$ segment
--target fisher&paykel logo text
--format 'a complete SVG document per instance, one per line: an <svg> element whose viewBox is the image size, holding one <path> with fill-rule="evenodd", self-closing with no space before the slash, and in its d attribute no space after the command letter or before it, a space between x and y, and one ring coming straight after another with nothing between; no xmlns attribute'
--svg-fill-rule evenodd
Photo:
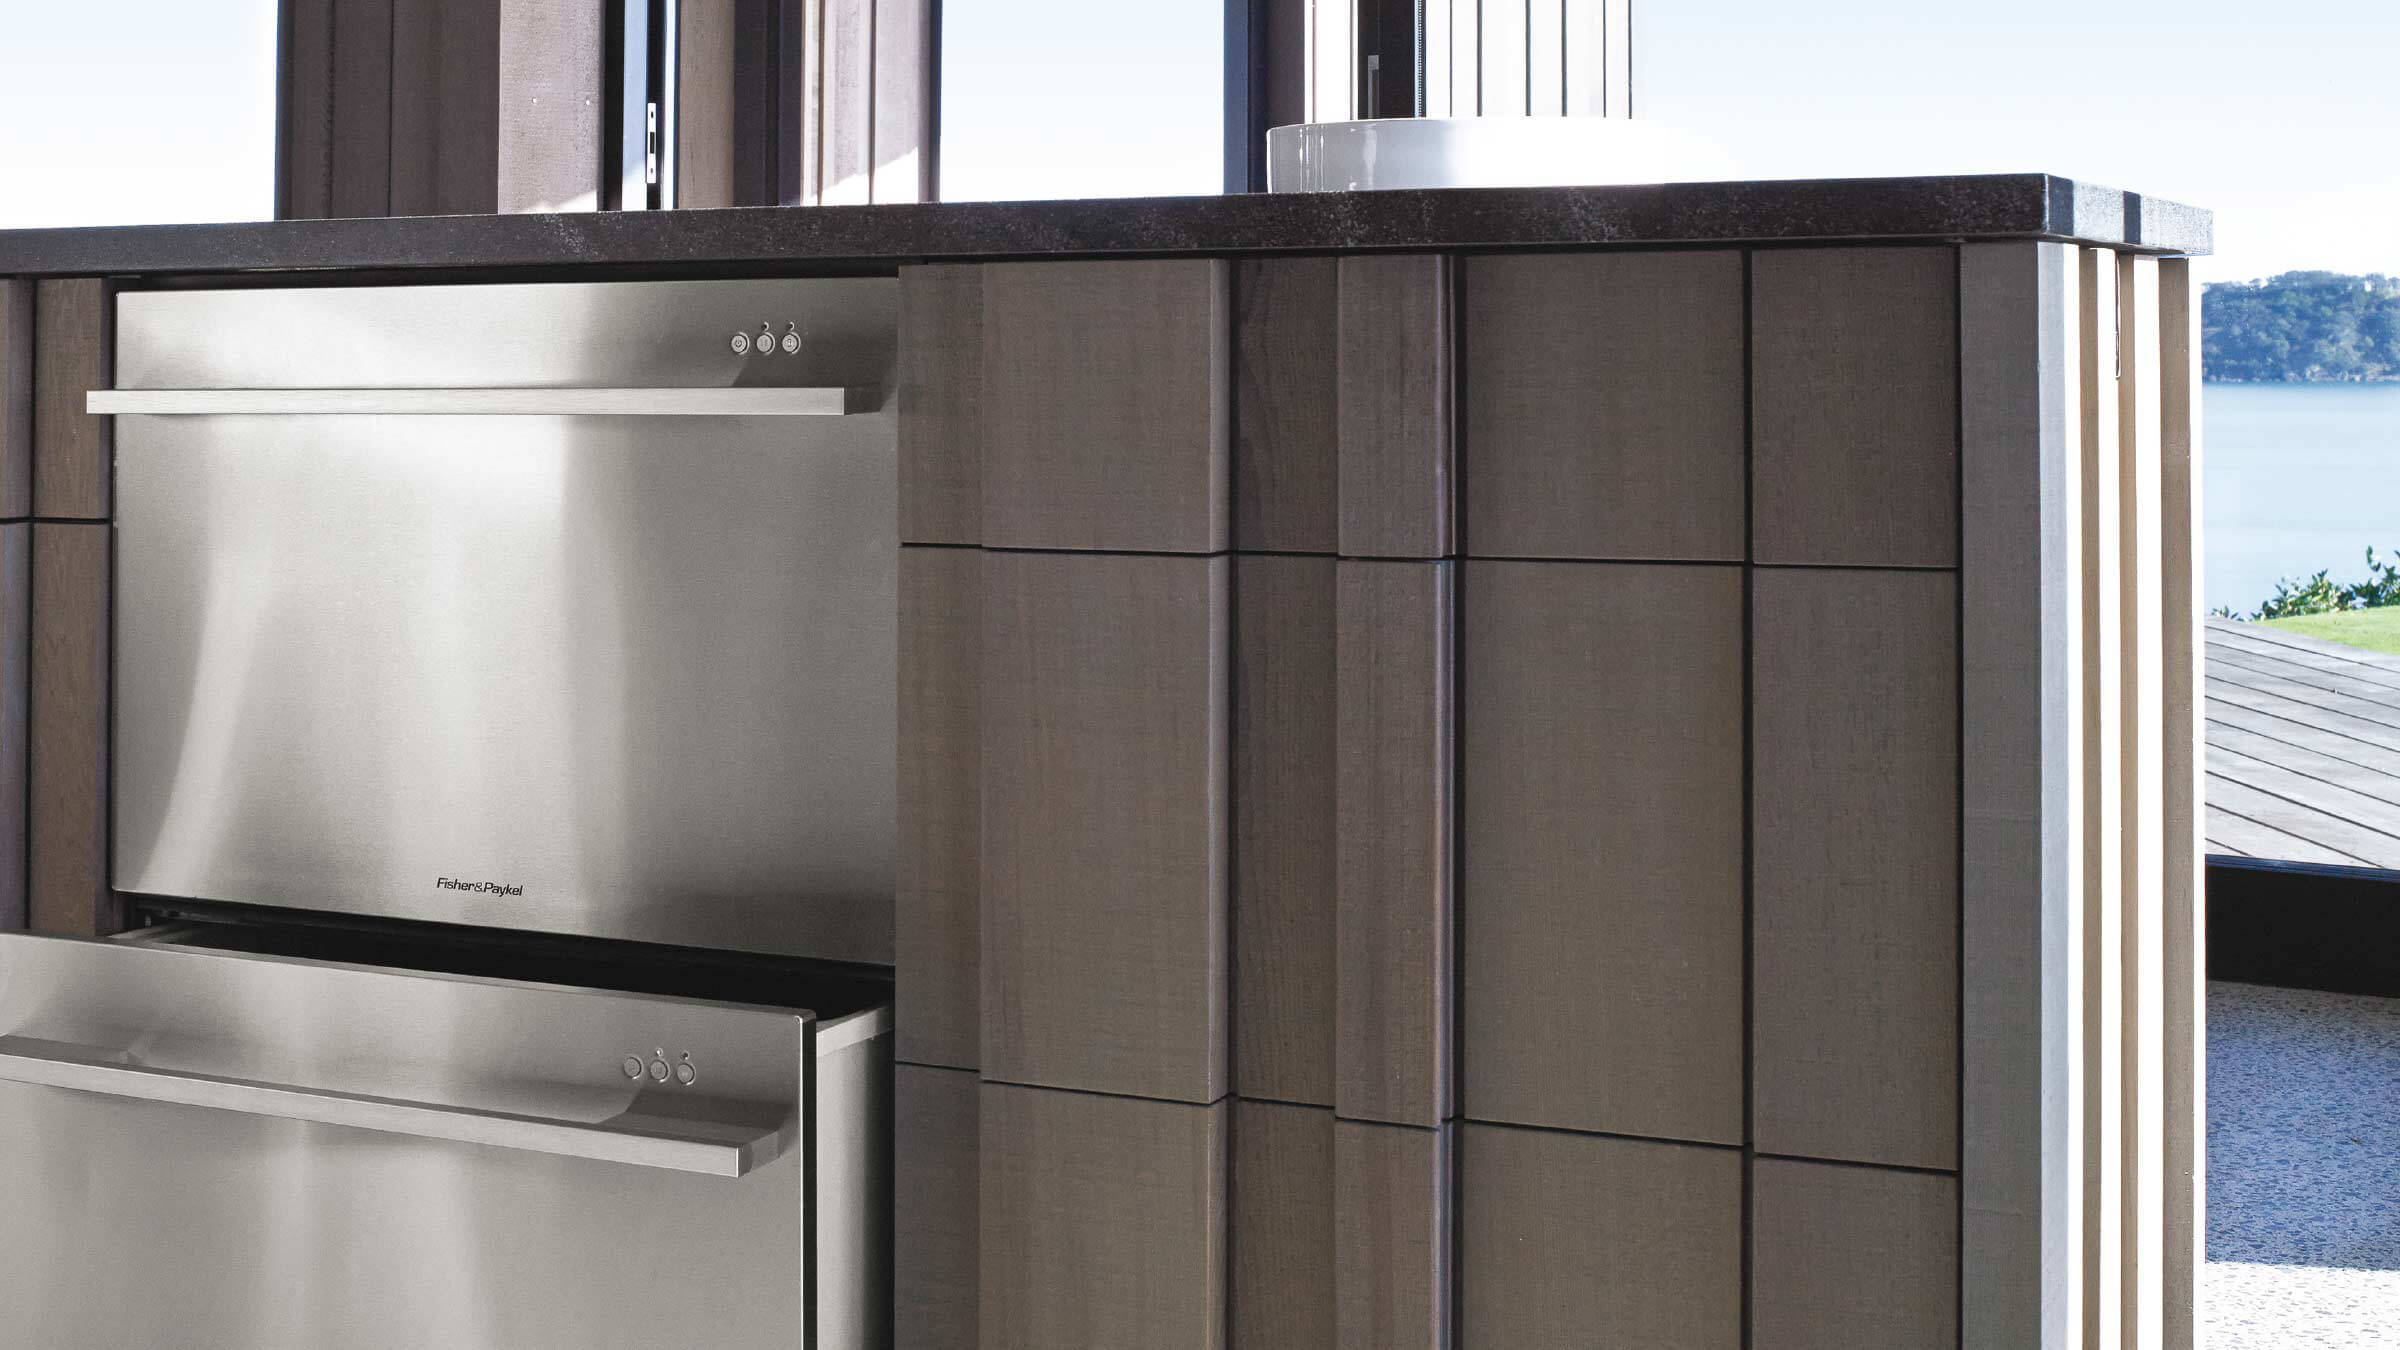
<svg viewBox="0 0 2400 1350"><path fill-rule="evenodd" d="M523 887L519 885L486 881L471 881L444 876L437 878L437 888L507 897L523 896Z"/></svg>

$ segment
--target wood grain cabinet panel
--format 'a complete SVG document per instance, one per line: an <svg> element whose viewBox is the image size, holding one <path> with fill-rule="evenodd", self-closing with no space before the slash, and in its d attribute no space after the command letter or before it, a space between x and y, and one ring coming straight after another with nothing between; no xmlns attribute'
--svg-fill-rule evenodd
<svg viewBox="0 0 2400 1350"><path fill-rule="evenodd" d="M1333 1345L1335 1333L1335 1120L1331 1109L1237 1099L1233 1107L1231 1199L1231 1343L1234 1350L1276 1350Z"/></svg>
<svg viewBox="0 0 2400 1350"><path fill-rule="evenodd" d="M33 281L0 277L0 519L18 519L31 514L33 465L34 347L37 292Z"/></svg>
<svg viewBox="0 0 2400 1350"><path fill-rule="evenodd" d="M1224 1344L1227 1213L1226 1167L1228 1103L1204 1106L986 1083L981 1090L981 1343L985 1350L1218 1350Z"/></svg>
<svg viewBox="0 0 2400 1350"><path fill-rule="evenodd" d="M997 263L983 267L982 538L987 545L1020 548L1212 552L1228 546L1230 441L1230 263L1202 260Z"/></svg>
<svg viewBox="0 0 2400 1350"><path fill-rule="evenodd" d="M1448 1126L1431 1129L1340 1120L1334 1125L1336 1345L1343 1350L1446 1350L1449 1342L1451 1266L1450 1168L1451 1134Z"/></svg>
<svg viewBox="0 0 2400 1350"><path fill-rule="evenodd" d="M982 556L982 1070L989 1079L1207 1102L1224 1094L1227 1052L1227 805L1228 563L1225 558L988 552Z"/></svg>
<svg viewBox="0 0 2400 1350"><path fill-rule="evenodd" d="M113 386L113 299L110 285L102 279L80 278L38 282L33 420L33 512L49 519L105 520L111 513L113 470L113 419L85 412L86 393Z"/></svg>
<svg viewBox="0 0 2400 1350"><path fill-rule="evenodd" d="M899 558L897 765L899 848L895 896L896 1054L903 1061L974 1069L978 1065L981 919L980 673L982 554L975 549L905 547Z"/></svg>
<svg viewBox="0 0 2400 1350"><path fill-rule="evenodd" d="M1236 424L1233 481L1235 545L1245 550L1333 553L1338 545L1337 465L1337 350L1339 275L1337 258L1247 259L1234 264L1234 353Z"/></svg>
<svg viewBox="0 0 2400 1350"><path fill-rule="evenodd" d="M1754 582L1754 1131L1762 1152L1936 1168L1956 1166L1958 1070L1959 784L1955 580L1950 574L1766 569Z"/></svg>
<svg viewBox="0 0 2400 1350"><path fill-rule="evenodd" d="M1947 566L1957 563L1958 369L1956 251L1946 247L1761 250L1753 262L1754 556L1763 563Z"/></svg>
<svg viewBox="0 0 2400 1350"><path fill-rule="evenodd" d="M980 1292L979 1248L979 1083L973 1071L895 1065L895 1294L894 1325L897 1350L950 1350L977 1345Z"/></svg>
<svg viewBox="0 0 2400 1350"><path fill-rule="evenodd" d="M0 932L26 926L27 767L28 756L17 749L26 745L28 704L27 695L29 632L31 524L19 520L0 525L0 745L12 753L0 753Z"/></svg>
<svg viewBox="0 0 2400 1350"><path fill-rule="evenodd" d="M1454 303L1452 259L1441 255L1353 255L1340 258L1336 386L1338 407L1339 551L1345 555L1419 558L1446 557L1455 551Z"/></svg>
<svg viewBox="0 0 2400 1350"><path fill-rule="evenodd" d="M1657 1350L1731 1350L1741 1344L1741 1156L1730 1149L1470 1124L1459 1127L1459 1350L1519 1350L1523 1347L1620 1346Z"/></svg>
<svg viewBox="0 0 2400 1350"><path fill-rule="evenodd" d="M1287 1102L1332 1105L1336 1005L1335 724L1335 562L1331 557L1245 556L1236 557L1232 760L1234 812L1235 1090L1245 1095Z"/></svg>
<svg viewBox="0 0 2400 1350"><path fill-rule="evenodd" d="M1467 379L1464 395L1467 549L1474 554L1503 556L1738 560L1743 557L1747 483L1743 261L1738 251L1677 253L1529 254L1468 259L1462 288Z"/></svg>
<svg viewBox="0 0 2400 1350"><path fill-rule="evenodd" d="M1742 1141L1744 1053L1743 741L1744 659L1742 571L1735 567L1475 561L1465 562L1461 734L1464 798L1460 1059L1466 1115L1484 1120L1730 1143Z"/></svg>
<svg viewBox="0 0 2400 1350"><path fill-rule="evenodd" d="M49 933L98 937L118 930L117 906L107 872L111 529L106 523L36 523L32 527L30 584L28 894L31 927Z"/></svg>
<svg viewBox="0 0 2400 1350"><path fill-rule="evenodd" d="M1433 1127L1452 1113L1454 772L1453 768L1453 564L1343 560L1337 567L1336 1055L1335 1106L1343 1117Z"/></svg>
<svg viewBox="0 0 2400 1350"><path fill-rule="evenodd" d="M970 544L980 542L982 507L980 468L982 452L983 266L963 264L903 267L899 273L897 378L899 514L900 539L907 543Z"/></svg>
<svg viewBox="0 0 2400 1350"><path fill-rule="evenodd" d="M1753 1178L1753 1346L1760 1350L1905 1350L1958 1343L1958 1182L1950 1176L1763 1158L1755 1162Z"/></svg>

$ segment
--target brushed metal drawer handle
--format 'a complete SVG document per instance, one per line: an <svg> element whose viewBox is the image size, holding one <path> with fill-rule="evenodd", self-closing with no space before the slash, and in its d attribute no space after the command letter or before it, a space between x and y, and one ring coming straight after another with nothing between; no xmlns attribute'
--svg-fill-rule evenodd
<svg viewBox="0 0 2400 1350"><path fill-rule="evenodd" d="M565 388L401 388L88 390L87 413L111 415L545 415L672 416L840 416L874 409L874 391L836 387L642 388Z"/></svg>
<svg viewBox="0 0 2400 1350"><path fill-rule="evenodd" d="M170 1070L134 1063L119 1052L11 1035L0 1037L0 1080L77 1090L136 1100L226 1110L248 1115L336 1125L386 1133L727 1177L742 1177L780 1156L784 1146L781 1130L749 1124L628 1114L589 1123Z"/></svg>

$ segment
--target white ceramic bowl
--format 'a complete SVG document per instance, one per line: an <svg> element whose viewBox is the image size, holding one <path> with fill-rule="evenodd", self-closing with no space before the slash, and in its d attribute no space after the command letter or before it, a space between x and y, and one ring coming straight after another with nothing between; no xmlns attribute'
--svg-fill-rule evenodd
<svg viewBox="0 0 2400 1350"><path fill-rule="evenodd" d="M1593 186L1703 180L1726 176L1722 155L1703 142L1648 121L1596 117L1493 117L1489 118L1387 119L1289 125L1268 131L1268 191L1311 192L1393 188Z"/></svg>

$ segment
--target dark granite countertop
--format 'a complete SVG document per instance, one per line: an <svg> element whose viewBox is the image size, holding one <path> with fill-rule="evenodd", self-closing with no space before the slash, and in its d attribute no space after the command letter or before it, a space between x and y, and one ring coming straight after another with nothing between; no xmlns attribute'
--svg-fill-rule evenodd
<svg viewBox="0 0 2400 1350"><path fill-rule="evenodd" d="M2170 254L2203 254L2211 249L2212 217L2207 211L2045 174L1708 183L1592 188L1405 190L1355 193L372 219L74 228L0 231L0 275L151 275L272 271L532 268L629 269L664 272L858 267L934 259L1452 248L1924 240L2066 240Z"/></svg>

